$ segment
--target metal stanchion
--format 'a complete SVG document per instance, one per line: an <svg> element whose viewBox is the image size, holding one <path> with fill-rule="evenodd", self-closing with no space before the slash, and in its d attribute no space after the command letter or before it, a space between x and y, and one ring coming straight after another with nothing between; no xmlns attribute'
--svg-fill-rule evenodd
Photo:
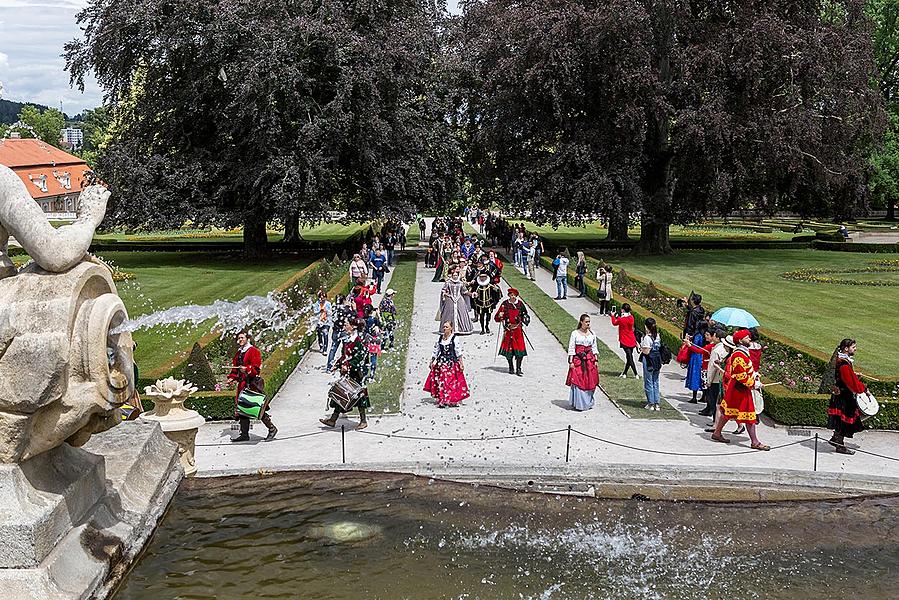
<svg viewBox="0 0 899 600"><path fill-rule="evenodd" d="M345 425L341 425L341 435L342 457L342 464L346 464L345 441Z"/></svg>
<svg viewBox="0 0 899 600"><path fill-rule="evenodd" d="M571 432L571 425L569 425L567 429L567 434L566 451L565 462L568 463L569 461L570 446Z"/></svg>
<svg viewBox="0 0 899 600"><path fill-rule="evenodd" d="M814 437L815 441L814 450L814 458L813 471L817 471L818 446L818 444L819 435L817 432Z"/></svg>

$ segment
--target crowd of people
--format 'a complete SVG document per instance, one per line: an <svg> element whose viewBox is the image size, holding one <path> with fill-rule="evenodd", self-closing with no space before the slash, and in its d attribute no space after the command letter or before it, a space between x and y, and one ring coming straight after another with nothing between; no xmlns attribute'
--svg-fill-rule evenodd
<svg viewBox="0 0 899 600"><path fill-rule="evenodd" d="M459 218L436 218L428 231L424 218L418 221L421 239L429 241L424 265L435 270L431 281L443 284L435 319L440 324L424 387L440 407L457 406L470 395L460 335L490 334L493 322L500 325L497 354L507 359L509 375L523 376L522 364L530 342L525 331L532 318L517 289L511 287L505 300L499 286L505 263L483 243L507 238L514 265L526 277L533 279L545 249L539 236L490 212L472 206ZM367 427L366 412L370 405L365 386L375 375L380 352L393 347L396 322L395 290L386 289L376 307L374 300L395 261L395 248L405 246L405 231L400 223L387 223L379 234L362 246L350 261L349 272L354 285L350 294L329 300L323 290L312 303L310 313L320 352L327 357L325 371L339 371L358 396L353 403L328 399L332 414L320 422L334 428L339 416L354 408L360 412L359 430ZM735 434L748 433L753 450L771 450L758 437L759 414L763 411L762 361L765 349L756 328L731 328L712 320L697 293L678 300L684 311L682 342L675 361L684 367L684 388L690 392L689 403L704 404L698 414L711 419L706 430L714 442L731 443L724 430L728 421L736 421ZM634 355L641 364L646 411L661 411L660 373L674 356L662 339L658 322L646 317L639 332L630 305L612 303L613 267L603 264L596 270L598 316L610 318L626 361L619 378L640 377ZM855 395L867 392L851 366L858 344L848 338L839 345L834 373L835 383L828 411L828 426L835 431L829 442L842 454L853 454L844 441L863 429L862 416ZM266 440L274 439L277 430L268 414L260 372L261 356L245 332L240 333L231 377L237 389L236 410L241 434L232 441L247 441L250 417L258 418L270 429ZM595 391L599 385L599 338L591 329L591 316L583 313L569 339L567 384L571 409L579 411L593 409ZM567 300L569 257L564 250L551 260L557 300ZM586 294L587 262L583 252L578 252L573 266L579 298ZM480 228L482 238L464 234L463 218Z"/></svg>

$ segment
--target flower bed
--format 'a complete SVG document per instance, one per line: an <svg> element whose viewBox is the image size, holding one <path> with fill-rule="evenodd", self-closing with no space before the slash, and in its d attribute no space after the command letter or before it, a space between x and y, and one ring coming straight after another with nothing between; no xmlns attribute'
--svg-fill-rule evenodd
<svg viewBox="0 0 899 600"><path fill-rule="evenodd" d="M837 269L817 268L801 269L782 273L781 278L797 281L804 281L816 283L885 287L899 286L899 281L854 279L842 277L833 277L834 274L851 273L882 273L899 272L899 261L877 261L866 267L856 268L841 268ZM896 263L895 266L889 263Z"/></svg>

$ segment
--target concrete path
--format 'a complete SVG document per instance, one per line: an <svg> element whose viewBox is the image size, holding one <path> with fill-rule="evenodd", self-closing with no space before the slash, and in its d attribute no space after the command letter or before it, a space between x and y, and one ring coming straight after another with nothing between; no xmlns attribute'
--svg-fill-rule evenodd
<svg viewBox="0 0 899 600"><path fill-rule="evenodd" d="M567 356L563 348L536 317L527 332L536 349L524 360L524 378L509 375L503 358L495 359L496 328L492 336L469 335L460 341L472 396L458 408L438 408L422 388L437 332L436 314L441 284L431 282L433 270L425 268L419 256L416 295L401 415L381 415L375 406L368 430L357 432L348 427L344 437L346 458L343 463L341 431L322 428L317 419L326 415L325 402L330 376L319 370L325 358L310 351L272 404L272 415L281 432L274 442L229 443L230 422L203 425L198 438L197 458L201 476L272 470L336 467L404 471L417 473L476 472L488 474L516 469L539 476L543 471L579 473L599 465L631 465L634 469L652 465L664 471L669 467L708 467L709 471L750 468L812 470L814 442L809 441L768 452L751 451L747 435L731 436L735 442L727 446L711 442L703 429L709 420L692 415L699 406L687 404L680 371L669 368L662 381L662 391L669 401L692 419L688 421L658 421L629 419L598 392L596 408L582 414L568 409ZM899 477L899 462L860 454L845 458L821 443L818 459L819 471ZM897 433L865 432L855 438L863 449L889 456L899 456ZM802 441L783 429L761 428L761 439L772 446ZM560 303L570 314L597 313L597 306L587 299L572 298ZM605 318L594 318L594 330L615 349L616 332ZM556 293L548 271L539 270L537 284L543 289ZM572 433L569 447L567 426L604 440L600 441ZM647 453L638 449L663 451L670 454ZM353 426L353 419L338 423ZM570 463L565 462L568 447Z"/></svg>

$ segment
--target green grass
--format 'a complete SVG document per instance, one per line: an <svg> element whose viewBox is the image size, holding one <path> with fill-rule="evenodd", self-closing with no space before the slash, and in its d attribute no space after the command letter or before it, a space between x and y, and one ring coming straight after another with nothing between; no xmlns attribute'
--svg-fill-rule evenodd
<svg viewBox="0 0 899 600"><path fill-rule="evenodd" d="M709 241L726 240L790 241L795 234L775 230L770 233L760 233L743 228L738 225L724 227L719 224L697 225L690 226L672 226L670 230L670 239L675 240ZM526 228L537 233L547 241L558 245L569 246L569 250L573 252L577 246L587 246L592 243L600 242L606 239L608 231L598 220L582 226L561 226L556 229L551 226L539 226L524 220ZM641 234L638 227L629 229L630 237L637 240Z"/></svg>
<svg viewBox="0 0 899 600"><path fill-rule="evenodd" d="M821 268L834 269L863 267L880 258L872 255L808 250L690 250L667 256L637 257L621 254L606 257L609 263L686 295L691 289L700 294L710 306L737 306L750 311L760 322L762 327L829 355L842 338L849 337L859 340L857 364L862 369L887 377L899 376L899 353L891 350L899 324L899 291L894 287L852 286L784 280L780 273L805 268Z"/></svg>
<svg viewBox="0 0 899 600"><path fill-rule="evenodd" d="M612 401L631 418L648 419L684 419L683 415L666 402L661 403L662 411L649 411L644 409L646 402L642 380L618 378L624 367L624 361L620 358L604 343L599 343L598 369L600 376L600 384ZM512 264L508 264L502 274L509 284L521 291L521 296L536 317L540 319L567 352L568 341L571 333L577 326L577 320L533 282L523 276Z"/></svg>
<svg viewBox="0 0 899 600"><path fill-rule="evenodd" d="M310 258L273 257L262 262L258 261L249 262L236 255L207 253L130 252L109 252L100 257L121 270L135 274L135 279L117 284L121 296L131 317L185 304L210 304L216 300L238 300L253 294L263 295L281 285L295 273L313 262ZM212 323L206 323L196 328L188 326L161 326L133 333L138 346L134 356L143 374L172 364L178 355L210 329Z"/></svg>
<svg viewBox="0 0 899 600"><path fill-rule="evenodd" d="M420 240L420 228L417 221L413 221L410 225L406 233L407 239L407 247L412 247L417 246Z"/></svg>
<svg viewBox="0 0 899 600"><path fill-rule="evenodd" d="M95 236L95 240L136 241L195 242L239 242L243 240L242 233L238 230L210 230L184 229L137 233L133 234L117 233L102 234ZM351 236L368 227L370 223L359 223L355 222L350 224L332 223L324 223L311 227L302 227L300 233L303 239L311 241L328 241L338 243L345 241ZM268 234L269 242L277 242L283 240L283 233L271 229Z"/></svg>
<svg viewBox="0 0 899 600"><path fill-rule="evenodd" d="M388 286L396 291L395 302L397 309L397 326L395 332L395 349L383 352L379 359L376 380L369 384L368 389L373 406L372 413L396 413L400 411L400 399L405 385L405 373L415 291L417 263L414 255L400 258L394 268Z"/></svg>

